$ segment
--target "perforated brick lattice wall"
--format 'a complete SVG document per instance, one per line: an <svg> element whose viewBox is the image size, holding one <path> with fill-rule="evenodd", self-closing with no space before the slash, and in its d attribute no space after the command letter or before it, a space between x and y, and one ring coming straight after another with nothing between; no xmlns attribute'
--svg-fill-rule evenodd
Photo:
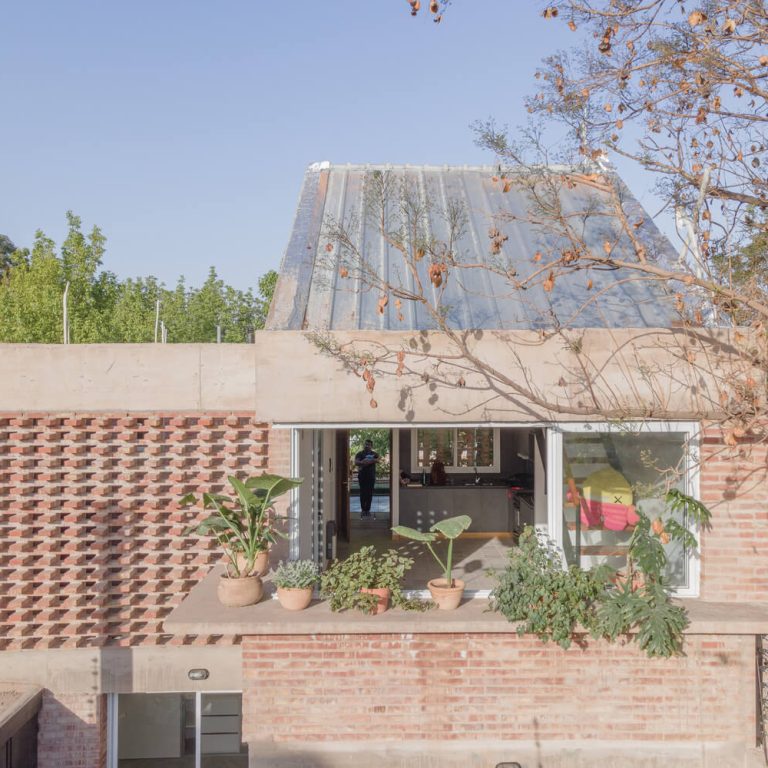
<svg viewBox="0 0 768 768"><path fill-rule="evenodd" d="M0 650L121 645L231 642L233 638L173 637L162 632L162 621L221 556L214 541L183 535L184 529L203 513L179 509L178 500L185 492L223 491L227 475L260 473L268 468L269 425L241 412L207 414L56 415L48 414L0 415Z"/></svg>

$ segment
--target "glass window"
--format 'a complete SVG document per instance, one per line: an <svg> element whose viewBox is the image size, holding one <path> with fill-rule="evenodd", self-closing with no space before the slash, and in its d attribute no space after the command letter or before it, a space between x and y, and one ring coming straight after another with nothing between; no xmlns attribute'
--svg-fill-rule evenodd
<svg viewBox="0 0 768 768"><path fill-rule="evenodd" d="M117 698L117 764L118 768L213 768L248 768L248 746L242 743L241 723L242 695L238 693L163 693L159 694L120 694Z"/></svg>
<svg viewBox="0 0 768 768"><path fill-rule="evenodd" d="M494 439L493 430L485 428L467 429L457 429L457 466L469 468L480 467L485 468L494 466Z"/></svg>
<svg viewBox="0 0 768 768"><path fill-rule="evenodd" d="M138 768L150 764L159 766L171 764L184 768L195 768L195 735L194 694L165 693L161 694L123 694L118 697L118 768Z"/></svg>
<svg viewBox="0 0 768 768"><path fill-rule="evenodd" d="M687 493L687 432L612 432L564 432L562 445L563 487L562 494L563 548L567 561L588 568L604 563L618 569L625 565L627 546L637 521L636 508L652 519L665 513L664 494L673 487ZM667 544L668 568L667 576L675 587L689 587L688 561L690 555L679 542Z"/></svg>
<svg viewBox="0 0 768 768"><path fill-rule="evenodd" d="M447 472L472 472L475 468L480 472L499 472L499 430L495 428L428 428L414 430L412 438L412 471L429 470L436 460L442 461Z"/></svg>
<svg viewBox="0 0 768 768"><path fill-rule="evenodd" d="M417 446L416 453L418 467L430 468L436 460L442 461L445 466L449 467L454 465L454 429L417 429Z"/></svg>
<svg viewBox="0 0 768 768"><path fill-rule="evenodd" d="M238 693L222 693L210 694L202 693L201 698L201 724L200 729L201 751L201 768L248 768L248 756L247 745L242 743L241 726L241 712L242 696Z"/></svg>

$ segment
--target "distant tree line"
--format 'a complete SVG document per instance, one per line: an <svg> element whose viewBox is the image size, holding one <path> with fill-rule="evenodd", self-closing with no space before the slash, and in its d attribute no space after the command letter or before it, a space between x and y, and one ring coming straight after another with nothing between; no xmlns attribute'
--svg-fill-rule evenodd
<svg viewBox="0 0 768 768"><path fill-rule="evenodd" d="M127 342L152 342L155 338L158 300L159 318L166 330L168 342L216 342L218 325L224 342L246 342L253 331L263 328L277 278L277 273L271 270L259 279L257 291L236 289L220 280L213 266L201 288L190 287L181 276L174 288L169 288L152 276L121 280L112 272L102 269L106 239L97 226L87 234L82 233L80 218L68 211L68 233L58 252L55 243L41 231L37 230L32 248L17 248L7 236L0 234L0 342L35 343L59 343L63 341L64 313L63 297L66 292L70 343Z"/></svg>

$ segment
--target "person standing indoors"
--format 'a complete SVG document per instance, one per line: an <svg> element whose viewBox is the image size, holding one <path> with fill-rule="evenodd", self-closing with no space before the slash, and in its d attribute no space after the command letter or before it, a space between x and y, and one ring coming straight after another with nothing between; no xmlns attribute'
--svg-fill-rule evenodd
<svg viewBox="0 0 768 768"><path fill-rule="evenodd" d="M358 452L355 456L354 464L358 469L358 477L360 492L361 518L366 518L371 516L371 507L375 482L376 464L379 458L378 454L373 450L373 442L369 439L365 441L363 450ZM372 518L375 520L375 513Z"/></svg>

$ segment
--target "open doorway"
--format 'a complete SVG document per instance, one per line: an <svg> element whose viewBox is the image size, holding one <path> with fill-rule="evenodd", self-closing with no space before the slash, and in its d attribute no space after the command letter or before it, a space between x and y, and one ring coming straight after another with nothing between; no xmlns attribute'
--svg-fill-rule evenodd
<svg viewBox="0 0 768 768"><path fill-rule="evenodd" d="M546 448L546 433L541 428L524 425L492 426L461 426L381 428L330 428L317 431L314 441L315 453L307 454L318 480L308 489L306 503L311 508L319 561L326 563L335 557L343 559L363 546L372 545L378 549L401 548L417 560L406 580L408 589L419 588L436 574L437 565L422 546L393 536L391 528L400 524L426 531L439 519L467 513L472 519L472 526L455 545L454 560L458 576L466 581L469 590L482 591L491 587L487 569L502 569L521 529L527 524L546 525L548 512ZM355 458L370 437L373 451L379 456L371 503L371 517L364 517ZM432 469L437 457L443 465L445 475L432 477Z"/></svg>
<svg viewBox="0 0 768 768"><path fill-rule="evenodd" d="M392 433L390 429L359 428L336 431L336 454L338 458L336 520L340 550L355 549L382 539L389 539L392 522Z"/></svg>

